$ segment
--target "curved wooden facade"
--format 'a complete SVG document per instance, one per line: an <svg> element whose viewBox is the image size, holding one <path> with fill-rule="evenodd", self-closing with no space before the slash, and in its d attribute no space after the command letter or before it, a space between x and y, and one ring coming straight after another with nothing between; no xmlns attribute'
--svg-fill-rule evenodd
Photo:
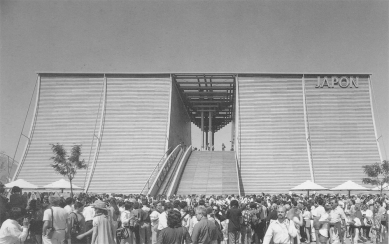
<svg viewBox="0 0 389 244"><path fill-rule="evenodd" d="M234 145L239 168L242 193L284 192L306 180L310 180L329 188L348 180L353 180L360 184L363 176L362 165L381 161L376 139L370 91L369 74L228 74L230 86L216 84L207 89L191 86L192 80L184 84L185 75L164 74L40 74L36 106L29 136L30 139L13 179L21 178L37 185L45 185L61 178L50 167L51 143L63 144L69 149L72 144L82 144L83 158L88 162L88 169L79 171L74 180L75 184L93 192L139 193L156 165L167 150L173 148L180 143L191 144L190 122L200 123L195 109L208 112L206 103L186 98L198 94L207 101L217 100L207 93L221 96L220 88L227 89L228 102L218 103L209 103L212 110L223 109L213 120L222 126L229 122L233 122L235 140ZM200 74L205 81L224 76ZM177 77L182 77L181 86L177 84ZM196 74L190 74L191 79L196 80Z"/></svg>

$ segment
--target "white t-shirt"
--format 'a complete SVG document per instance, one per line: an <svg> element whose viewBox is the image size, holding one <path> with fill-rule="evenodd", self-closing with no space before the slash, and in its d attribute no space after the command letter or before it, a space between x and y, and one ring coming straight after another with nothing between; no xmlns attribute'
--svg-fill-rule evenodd
<svg viewBox="0 0 389 244"><path fill-rule="evenodd" d="M373 216L373 212L369 209L368 208L365 212L366 217L368 218L372 218Z"/></svg>
<svg viewBox="0 0 389 244"><path fill-rule="evenodd" d="M157 211L155 210L150 214L151 226L153 226L158 225L159 219L159 215L161 214Z"/></svg>
<svg viewBox="0 0 389 244"><path fill-rule="evenodd" d="M67 205L63 208L69 213L67 214L69 214L74 211L74 210L71 206Z"/></svg>
<svg viewBox="0 0 389 244"><path fill-rule="evenodd" d="M92 221L95 215L95 211L93 207L92 206L88 206L83 209L83 213L82 214L84 215L85 219L85 221Z"/></svg>
<svg viewBox="0 0 389 244"><path fill-rule="evenodd" d="M326 212L323 206L319 205L315 210L316 217L320 217L324 214L326 213Z"/></svg>
<svg viewBox="0 0 389 244"><path fill-rule="evenodd" d="M320 227L319 232L322 236L329 237L328 235L329 223L324 223L326 224L323 224L321 228ZM327 221L329 217L329 214L327 212L323 212L325 213L320 216L319 222L322 221Z"/></svg>
<svg viewBox="0 0 389 244"><path fill-rule="evenodd" d="M1 224L0 235L0 244L17 244L21 243L20 241L24 242L27 236L28 232L28 228L23 227L18 224L15 220L8 219Z"/></svg>
<svg viewBox="0 0 389 244"><path fill-rule="evenodd" d="M50 208L45 210L44 213L43 221L51 221L52 219L52 214L51 209L53 209L53 226L55 230L65 230L67 226L67 219L69 214L66 211L66 210L60 207L52 207ZM52 225L48 226L51 227L51 226Z"/></svg>
<svg viewBox="0 0 389 244"><path fill-rule="evenodd" d="M168 227L167 222L167 214L168 213L164 212L160 214L159 217L158 230L161 230Z"/></svg>

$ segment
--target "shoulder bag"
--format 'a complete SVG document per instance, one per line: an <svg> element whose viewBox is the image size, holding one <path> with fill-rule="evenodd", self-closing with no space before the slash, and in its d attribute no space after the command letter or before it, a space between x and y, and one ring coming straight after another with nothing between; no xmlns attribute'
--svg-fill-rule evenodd
<svg viewBox="0 0 389 244"><path fill-rule="evenodd" d="M48 239L52 239L53 235L55 230L53 226L53 209L51 208L50 207L51 211L51 227L49 228L47 228L46 233Z"/></svg>

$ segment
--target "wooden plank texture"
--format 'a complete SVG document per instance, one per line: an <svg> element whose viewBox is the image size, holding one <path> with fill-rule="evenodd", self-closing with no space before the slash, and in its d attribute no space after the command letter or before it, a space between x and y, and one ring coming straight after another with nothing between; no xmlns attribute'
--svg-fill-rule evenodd
<svg viewBox="0 0 389 244"><path fill-rule="evenodd" d="M305 80L308 121L311 140L312 156L316 182L330 188L334 187L348 180L352 180L359 184L363 184L361 180L364 176L362 168L363 165L379 162L379 155L374 133L374 128L370 104L368 78L359 77L359 81L358 88L342 88L338 86L331 88L326 87L320 88L314 88L317 84L317 77L305 78Z"/></svg>
<svg viewBox="0 0 389 244"><path fill-rule="evenodd" d="M308 157L305 136L302 84L301 79L291 78L275 78L263 76L265 77L239 77L239 100L238 104L239 108L239 126L238 131L241 171L241 176L245 193L259 193L263 192L274 193L283 193L298 184L310 178Z"/></svg>
<svg viewBox="0 0 389 244"><path fill-rule="evenodd" d="M82 157L87 163L92 160L95 149L96 141L93 137L97 120L96 134L98 132L98 128L100 117L99 104L101 110L101 102L103 87L103 78L91 77L57 77L53 74L52 76L46 76L41 78L41 83L40 94L37 112L37 119L35 128L31 139L31 143L24 163L17 178L26 180L41 187L42 186L53 182L63 177L54 172L50 165L52 162L49 157L53 156L50 144L58 143L63 144L70 154L72 144L82 144ZM75 178L73 183L83 188L87 170L79 170Z"/></svg>
<svg viewBox="0 0 389 244"><path fill-rule="evenodd" d="M167 126L171 83L169 78L118 78L107 78L107 89L106 114L103 133L102 142L94 174L92 178L89 191L94 192L109 192L132 193L139 193L156 165L165 152L165 139L167 135Z"/></svg>

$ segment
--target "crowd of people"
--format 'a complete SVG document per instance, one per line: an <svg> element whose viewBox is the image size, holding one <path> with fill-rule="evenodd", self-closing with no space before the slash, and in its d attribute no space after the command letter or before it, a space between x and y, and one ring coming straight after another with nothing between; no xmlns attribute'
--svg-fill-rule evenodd
<svg viewBox="0 0 389 244"><path fill-rule="evenodd" d="M389 197L385 195L362 194L349 197L337 194L314 194L310 195L296 194L264 194L240 196L234 195L181 195L152 197L134 194L94 194L78 193L73 196L67 196L56 193L43 193L35 192L23 193L19 187L14 187L7 198L4 188L0 186L0 244L26 243L79 244L182 244L186 243L219 244L300 244L305 243L328 244L344 244L347 239L353 244L365 242L382 243L387 235L388 223Z"/></svg>

